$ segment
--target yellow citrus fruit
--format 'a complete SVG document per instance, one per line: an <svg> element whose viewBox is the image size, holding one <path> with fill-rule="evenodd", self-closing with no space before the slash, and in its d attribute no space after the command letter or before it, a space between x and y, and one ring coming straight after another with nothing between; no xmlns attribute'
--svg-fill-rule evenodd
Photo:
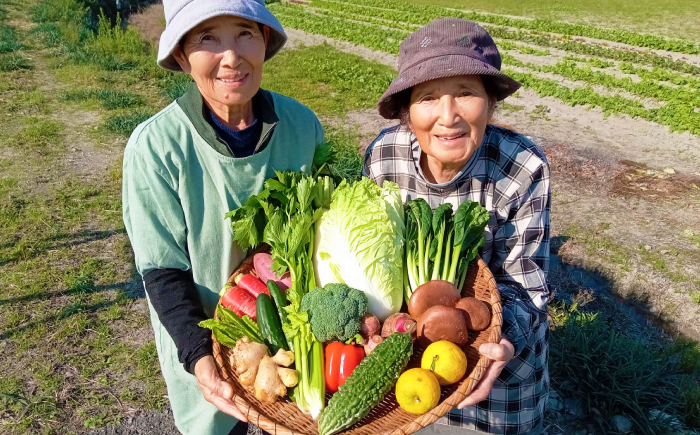
<svg viewBox="0 0 700 435"><path fill-rule="evenodd" d="M428 346L423 354L420 367L429 371L433 365L432 371L438 380L440 385L450 385L459 381L464 375L467 369L467 358L463 351L456 344L443 340L432 343Z"/></svg>
<svg viewBox="0 0 700 435"><path fill-rule="evenodd" d="M419 368L413 368L403 373L397 381L395 393L398 402L401 408L410 413L415 414L423 414L431 410L439 403L440 397L440 386L438 381L434 374L427 370Z"/></svg>

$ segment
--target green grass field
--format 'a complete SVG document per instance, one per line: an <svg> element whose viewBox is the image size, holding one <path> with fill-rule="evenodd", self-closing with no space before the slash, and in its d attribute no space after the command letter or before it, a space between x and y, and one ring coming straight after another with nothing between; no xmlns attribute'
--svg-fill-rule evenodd
<svg viewBox="0 0 700 435"><path fill-rule="evenodd" d="M459 0L411 0L412 3L427 5L436 5L454 8L481 11L490 13L549 19L591 24L609 28L620 28L637 32L700 40L700 2L693 0L592 0L588 1L574 0L526 1L498 0L474 0L467 2Z"/></svg>

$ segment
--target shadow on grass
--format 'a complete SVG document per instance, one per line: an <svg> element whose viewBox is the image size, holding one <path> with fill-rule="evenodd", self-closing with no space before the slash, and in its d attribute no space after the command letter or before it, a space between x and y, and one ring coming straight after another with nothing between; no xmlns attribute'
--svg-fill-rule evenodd
<svg viewBox="0 0 700 435"><path fill-rule="evenodd" d="M607 433L613 430L611 420L614 415L624 415L632 421L636 433L660 435L676 416L692 427L700 422L693 414L693 410L700 410L700 389L695 379L700 373L698 366L692 361L700 350L696 343L658 341L648 336L649 322L665 327L663 320L651 312L647 301L617 295L614 278L603 271L580 264L568 264L557 255L569 236L551 238L549 282L555 299L550 302L551 325L550 330L550 370L553 387L581 404L587 422L591 422ZM612 305L602 302L601 296L616 303Z"/></svg>
<svg viewBox="0 0 700 435"><path fill-rule="evenodd" d="M650 302L646 299L634 295L623 297L616 293L614 278L608 272L579 263L572 263L564 262L559 256L559 249L571 238L568 236L551 237L550 244L550 273L549 277L550 285L555 293L559 293L565 301L571 302L570 296L576 294L582 289L588 290L598 294L602 293L615 299L621 303L633 308L653 322L662 327L670 326L664 320L653 314Z"/></svg>
<svg viewBox="0 0 700 435"><path fill-rule="evenodd" d="M0 267L10 263L21 261L26 261L37 257L51 250L55 250L70 247L75 247L84 244L106 239L114 235L127 233L124 227L113 230L83 231L76 233L67 233L54 236L45 237L33 243L33 247L25 252L16 252L21 249L18 245L21 240L17 240L0 245L0 250L15 247L16 249L12 251L4 258L0 258ZM0 299L0 306L2 302Z"/></svg>
<svg viewBox="0 0 700 435"><path fill-rule="evenodd" d="M5 330L0 333L0 340L5 340L11 338L16 334L29 330L35 326L44 324L45 325L51 324L52 322L59 321L80 313L94 313L110 307L121 302L118 299L112 301L104 302L88 305L83 304L79 301L65 306L56 314L48 316L28 322L16 327ZM128 283L122 283L105 286L98 286L96 291L106 291L115 288L122 288L126 287Z"/></svg>
<svg viewBox="0 0 700 435"><path fill-rule="evenodd" d="M25 302L49 299L60 296L67 296L96 293L113 290L121 289L125 289L125 294L132 299L145 297L137 290L132 290L128 287L134 283L132 281L99 286L94 286L91 290L87 291L80 287L76 287L63 291L59 290L54 292L46 293L38 293L14 297L4 299L0 299L0 306L21 302Z"/></svg>
<svg viewBox="0 0 700 435"><path fill-rule="evenodd" d="M700 404L700 392L694 374L685 369L678 360L693 353L682 348L655 345L615 330L601 313L570 307L563 310L557 308L556 325L551 331L550 346L550 366L552 383L557 389L573 396L584 408L586 420L594 423L605 433L616 433L611 422L613 415L623 415L630 419L635 428L634 432L648 435L665 433L672 421L680 417L690 427L700 422L692 413Z"/></svg>

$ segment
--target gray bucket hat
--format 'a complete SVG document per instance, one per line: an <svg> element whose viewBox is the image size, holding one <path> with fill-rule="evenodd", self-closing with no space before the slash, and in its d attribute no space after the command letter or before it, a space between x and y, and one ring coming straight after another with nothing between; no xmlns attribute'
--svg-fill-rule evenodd
<svg viewBox="0 0 700 435"><path fill-rule="evenodd" d="M173 71L182 71L172 54L173 51L181 39L190 30L199 24L213 17L224 15L230 15L245 18L268 26L271 30L265 54L265 61L274 56L286 43L287 37L281 24L278 20L264 5L264 0L163 0L166 22L166 27L161 36L159 44L157 64L165 69Z"/></svg>
<svg viewBox="0 0 700 435"><path fill-rule="evenodd" d="M396 95L421 83L440 78L474 74L490 76L498 102L520 89L520 83L500 71L501 67L501 56L494 41L485 29L474 22L458 18L442 18L433 21L410 35L401 42L399 56L399 75L390 85L378 102L378 111L385 119L399 119L402 99L396 98Z"/></svg>

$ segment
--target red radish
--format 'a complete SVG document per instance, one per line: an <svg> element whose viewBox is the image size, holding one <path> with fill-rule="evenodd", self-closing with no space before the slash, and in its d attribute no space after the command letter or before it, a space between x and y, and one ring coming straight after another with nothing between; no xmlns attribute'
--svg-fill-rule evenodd
<svg viewBox="0 0 700 435"><path fill-rule="evenodd" d="M289 272L286 272L279 278L271 269L273 261L270 255L271 254L263 253L254 254L253 261L255 271L262 282L266 284L269 279L275 281L282 292L291 287L291 278Z"/></svg>
<svg viewBox="0 0 700 435"><path fill-rule="evenodd" d="M264 284L257 278L251 274L246 274L241 276L237 283L238 287L239 287L249 292L253 297L257 298L258 294L266 293L269 297L270 293L265 284Z"/></svg>
<svg viewBox="0 0 700 435"><path fill-rule="evenodd" d="M247 315L255 321L256 321L256 299L249 292L239 287L233 286L228 288L223 288L221 296L221 304L225 307L235 312L240 317Z"/></svg>

